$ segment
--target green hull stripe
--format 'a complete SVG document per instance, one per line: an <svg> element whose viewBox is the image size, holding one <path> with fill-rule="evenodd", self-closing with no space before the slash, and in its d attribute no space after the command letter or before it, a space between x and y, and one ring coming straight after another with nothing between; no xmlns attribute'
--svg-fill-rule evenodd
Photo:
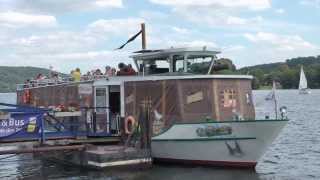
<svg viewBox="0 0 320 180"><path fill-rule="evenodd" d="M225 138L200 138L184 139L152 139L152 141L168 141L166 142L171 141L217 141L234 140L252 140L257 138L253 137L227 137Z"/></svg>
<svg viewBox="0 0 320 180"><path fill-rule="evenodd" d="M203 124L216 124L233 123L244 123L261 122L286 122L290 120L286 119L282 120L277 120L273 119L275 120L249 120L233 121L216 121L204 122L188 123L181 123L177 122L172 125L168 128L166 129L162 132L152 137L154 138L159 136L165 133L170 130L170 129L176 125L182 125Z"/></svg>
<svg viewBox="0 0 320 180"><path fill-rule="evenodd" d="M280 120L271 119L269 120L245 120L233 121L235 120L229 121L213 121L215 120L210 121L194 122L195 123L191 122L189 123L187 122L176 122L174 125L192 124L203 124L220 123L244 123L261 122L284 122L289 121L288 119Z"/></svg>

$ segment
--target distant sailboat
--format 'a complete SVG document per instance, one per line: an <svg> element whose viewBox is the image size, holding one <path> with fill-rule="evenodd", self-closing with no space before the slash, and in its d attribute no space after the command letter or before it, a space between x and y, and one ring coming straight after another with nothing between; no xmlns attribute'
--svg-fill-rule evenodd
<svg viewBox="0 0 320 180"><path fill-rule="evenodd" d="M299 89L299 94L307 94L311 93L307 86L307 81L302 65L301 68L300 76Z"/></svg>

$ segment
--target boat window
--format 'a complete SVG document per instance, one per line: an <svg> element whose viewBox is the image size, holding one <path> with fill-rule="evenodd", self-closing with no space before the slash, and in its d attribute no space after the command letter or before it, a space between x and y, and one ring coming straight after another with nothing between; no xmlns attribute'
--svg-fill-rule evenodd
<svg viewBox="0 0 320 180"><path fill-rule="evenodd" d="M223 91L222 94L222 101L223 107L236 107L236 93L234 89L227 89Z"/></svg>
<svg viewBox="0 0 320 180"><path fill-rule="evenodd" d="M211 56L202 56L204 57L194 56L191 55L187 57L187 72L197 74L207 74L209 70L211 64L214 58Z"/></svg>
<svg viewBox="0 0 320 180"><path fill-rule="evenodd" d="M174 55L173 58L173 72L184 72L184 56L180 55Z"/></svg>
<svg viewBox="0 0 320 180"><path fill-rule="evenodd" d="M105 110L106 104L106 88L97 88L96 91L96 112L106 112L106 108Z"/></svg>
<svg viewBox="0 0 320 180"><path fill-rule="evenodd" d="M144 70L146 74L156 74L169 72L169 61L166 59L154 59L150 60L146 60L142 61L143 60L138 60L137 63L139 67L139 72L143 72L143 70Z"/></svg>

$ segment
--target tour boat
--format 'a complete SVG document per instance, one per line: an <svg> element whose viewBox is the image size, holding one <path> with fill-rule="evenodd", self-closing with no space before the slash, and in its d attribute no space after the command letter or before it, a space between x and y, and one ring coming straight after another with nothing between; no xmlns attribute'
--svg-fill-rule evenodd
<svg viewBox="0 0 320 180"><path fill-rule="evenodd" d="M152 156L155 162L171 162L239 167L254 167L264 153L286 124L288 120L283 116L279 119L256 119L254 105L252 97L251 81L253 77L248 75L227 75L213 74L214 70L222 66L217 60L218 50L210 50L204 46L197 48L175 48L155 50L145 50L136 52L131 56L138 71L137 75L131 76L113 76L85 79L79 82L54 82L20 85L17 91L18 99L18 104L40 107L62 107L68 112L56 112L65 121L68 116L73 116L73 123L78 122L77 127L69 134L64 133L64 137L68 135L73 138L106 137L124 137L123 143L127 145L151 148ZM139 143L129 143L134 139L140 139ZM66 126L63 130L69 129Z"/></svg>

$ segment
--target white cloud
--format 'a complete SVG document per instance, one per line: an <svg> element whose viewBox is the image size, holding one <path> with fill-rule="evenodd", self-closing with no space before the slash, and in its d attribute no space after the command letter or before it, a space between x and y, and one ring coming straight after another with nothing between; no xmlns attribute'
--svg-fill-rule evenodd
<svg viewBox="0 0 320 180"><path fill-rule="evenodd" d="M124 51L107 51L102 49L114 49L116 46L121 45L122 42L114 40L121 38L125 41L127 37L140 30L140 24L144 20L137 18L130 18L126 19L100 19L77 31L53 29L49 31L42 31L41 33L36 31L29 33L32 35L25 35L0 29L0 50L2 48L0 64L14 65L35 66L48 68L49 64L53 66L58 70L66 72L78 66L82 69L87 70L100 67L101 68L108 64L109 65L116 66L120 61L131 62L128 58L128 52ZM133 45L137 45L138 42L134 42Z"/></svg>
<svg viewBox="0 0 320 180"><path fill-rule="evenodd" d="M256 33L247 33L242 35L253 44L247 44L247 49L250 50L250 53L234 53L236 52L231 53L231 57L234 57L238 65L243 66L265 63L271 63L279 61L283 61L290 58L308 56L314 56L319 55L320 49L318 45L309 42L298 35L290 35L278 34L266 32L260 32Z"/></svg>
<svg viewBox="0 0 320 180"><path fill-rule="evenodd" d="M226 17L226 24L231 25L248 25L257 24L263 21L263 18L260 16L259 16L252 18L246 18L248 19L233 16L230 16Z"/></svg>
<svg viewBox="0 0 320 180"><path fill-rule="evenodd" d="M250 17L242 18L244 17L239 17L237 11L232 10L228 9L224 9L205 7L193 7L189 6L191 7L183 7L175 8L174 11L177 14L190 21L198 24L216 27L216 26L221 27L225 27L234 26L238 27L251 28L256 26L263 22L264 19L260 16ZM199 16L201 13L201 17Z"/></svg>
<svg viewBox="0 0 320 180"><path fill-rule="evenodd" d="M244 50L245 48L246 50L246 47L242 45L230 45L232 46L227 46L222 48L222 52L225 53L230 53Z"/></svg>
<svg viewBox="0 0 320 180"><path fill-rule="evenodd" d="M256 27L261 24L264 20L262 17L251 13L250 12L251 16L242 17L242 12L247 12L252 10L255 6L258 1L240 1L229 5L228 1L202 1L201 0L202 4L208 3L210 5L203 5L196 3L199 1L165 1L151 0L157 3L165 3L172 7L172 12L181 17L181 19L185 19L194 23L196 23L202 26L223 27L237 27L241 28L252 29ZM265 8L269 8L270 4L268 0L268 4ZM264 8L260 9L258 8L255 10L263 10ZM248 4L253 3L250 5Z"/></svg>
<svg viewBox="0 0 320 180"><path fill-rule="evenodd" d="M183 34L188 34L189 32L189 30L185 28L182 28L174 26L173 25L172 30L176 32L176 33Z"/></svg>
<svg viewBox="0 0 320 180"><path fill-rule="evenodd" d="M261 16L255 15L244 17L240 14L243 12L249 12L249 14L253 14L252 11L255 12L265 10L271 8L271 0L182 0L148 0L153 3L167 6L172 7L173 12L182 17L182 19L186 19L192 22L202 25L207 25L215 27L229 27L229 26L249 29L253 29L262 23L263 19Z"/></svg>
<svg viewBox="0 0 320 180"><path fill-rule="evenodd" d="M0 13L0 26L12 28L13 26L14 28L21 27L26 27L24 26L33 27L53 27L57 25L57 21L55 17L53 16L47 15L29 14L9 11L7 12Z"/></svg>
<svg viewBox="0 0 320 180"><path fill-rule="evenodd" d="M228 8L246 8L252 10L260 10L270 8L271 4L269 0L182 0L184 1L178 0L149 0L152 2L158 4L174 6L178 7L179 6L201 6L206 7L210 6Z"/></svg>
<svg viewBox="0 0 320 180"><path fill-rule="evenodd" d="M68 73L73 69L79 67L83 73L95 69L99 68L103 70L103 68L107 65L114 67L117 67L118 63L122 62L127 63L132 63L132 60L128 58L129 54L128 52L118 51L77 51L79 52L66 53L44 54L31 54L27 55L23 54L13 54L5 58L1 63L12 66L34 66L46 68L49 68L49 66L53 66L54 69L61 72Z"/></svg>
<svg viewBox="0 0 320 180"><path fill-rule="evenodd" d="M94 37L88 35L84 33L80 32L56 31L58 32L53 32L47 33L43 35L33 35L25 37L18 38L14 38L7 42L4 46L11 49L15 50L15 53L24 54L49 54L56 53L69 52L88 49L92 47L96 44L98 40Z"/></svg>
<svg viewBox="0 0 320 180"><path fill-rule="evenodd" d="M0 48L4 49L7 51L13 52L17 54L26 54L30 55L35 54L44 54L67 53L76 52L74 51L94 50L100 45L105 44L109 44L105 42L112 41L120 37L124 42L128 36L137 33L140 29L140 23L144 21L141 19L130 18L128 19L120 19L98 20L92 23L83 29L78 31L73 31L59 30L57 29L46 32L37 33L36 31L31 33L31 35L26 35L22 36L15 33L11 33L8 31L1 31L0 34ZM118 43L113 43L113 46L121 45L122 41ZM117 48L113 47L112 49Z"/></svg>
<svg viewBox="0 0 320 180"><path fill-rule="evenodd" d="M173 47L177 48L188 47L203 47L205 46L209 48L216 48L218 47L216 43L208 41L202 40L185 41L176 41L172 40L167 42L168 46L166 47Z"/></svg>
<svg viewBox="0 0 320 180"><path fill-rule="evenodd" d="M144 22L144 19L138 18L128 18L126 19L101 19L94 22L88 25L88 28L91 33L98 34L104 34L108 35L112 34L121 35L123 36L125 34L129 35L135 33L137 33L140 29L140 24Z"/></svg>
<svg viewBox="0 0 320 180"><path fill-rule="evenodd" d="M248 39L249 41L260 44L272 45L273 46L277 49L279 50L290 51L306 49L317 49L317 47L316 46L297 35L289 36L291 35L280 35L272 33L263 32L259 32L255 34L244 34L244 37Z"/></svg>
<svg viewBox="0 0 320 180"><path fill-rule="evenodd" d="M151 20L155 21L153 20L163 20L167 21L169 14L167 13L156 11L147 10L143 10L139 12L139 16L143 18L144 19Z"/></svg>
<svg viewBox="0 0 320 180"><path fill-rule="evenodd" d="M103 9L118 8L124 7L123 6L122 0L63 0L65 1L58 0L31 0L33 1L27 0L13 0L11 1L5 2L5 6L1 7L0 6L0 10L3 9L10 9L20 11L42 13L66 13L74 11L87 11Z"/></svg>
<svg viewBox="0 0 320 180"><path fill-rule="evenodd" d="M97 0L93 2L96 6L105 8L106 7L112 7L117 8L122 7L122 0Z"/></svg>

